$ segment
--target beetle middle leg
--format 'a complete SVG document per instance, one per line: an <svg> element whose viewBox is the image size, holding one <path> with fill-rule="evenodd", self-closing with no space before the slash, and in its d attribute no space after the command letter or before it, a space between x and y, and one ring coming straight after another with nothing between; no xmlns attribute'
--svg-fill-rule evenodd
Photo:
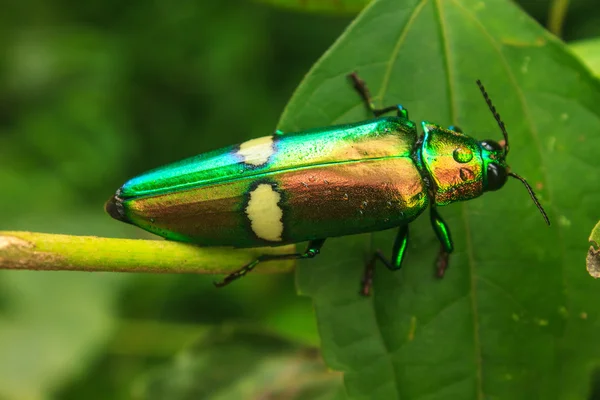
<svg viewBox="0 0 600 400"><path fill-rule="evenodd" d="M440 243L440 250L438 254L436 265L436 274L439 278L443 277L448 266L449 262L449 256L453 251L453 243L448 225L445 222L437 211L436 207L432 206L430 208L430 221L436 235Z"/></svg>
<svg viewBox="0 0 600 400"><path fill-rule="evenodd" d="M402 117L408 120L408 111L401 105L397 104L397 105L385 107L380 109L375 108L374 104L373 104L369 90L365 82L360 78L358 76L356 72L351 73L347 76L352 82L355 89L359 94L364 101L369 111L373 113L376 118L386 113L394 111L397 113L398 117Z"/></svg>
<svg viewBox="0 0 600 400"><path fill-rule="evenodd" d="M408 241L408 225L404 225L400 227L396 236L392 252L392 256L391 261L387 259L379 249L373 255L370 261L366 264L362 282L361 291L360 293L365 296L369 296L372 288L375 265L378 260L382 262L387 268L393 271L397 271L401 268Z"/></svg>
<svg viewBox="0 0 600 400"><path fill-rule="evenodd" d="M222 287L227 285L233 281L242 277L255 268L260 262L276 260L297 259L313 258L320 253L320 251L326 239L319 239L317 240L313 240L309 242L305 252L301 253L284 254L276 255L262 255L238 270L228 275L220 282L214 282L215 287Z"/></svg>

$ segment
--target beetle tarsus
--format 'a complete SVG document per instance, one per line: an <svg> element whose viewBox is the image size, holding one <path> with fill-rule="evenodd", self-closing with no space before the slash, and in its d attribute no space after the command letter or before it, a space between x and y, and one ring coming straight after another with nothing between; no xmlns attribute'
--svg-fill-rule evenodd
<svg viewBox="0 0 600 400"><path fill-rule="evenodd" d="M244 276L254 268L261 260L260 256L259 258L248 264L236 271L228 275L221 281L214 281L213 283L215 287L220 288L226 286L232 282Z"/></svg>
<svg viewBox="0 0 600 400"><path fill-rule="evenodd" d="M347 76L352 81L354 89L359 93L369 111L373 113L377 116L374 106L372 102L370 93L365 81L360 78L356 72L353 72Z"/></svg>
<svg viewBox="0 0 600 400"><path fill-rule="evenodd" d="M383 109L376 109L372 100L370 92L364 80L361 79L356 72L354 72L348 75L353 84L354 89L358 92L360 96L363 100L368 110L376 117L378 117L383 114L387 112L395 110L395 108L391 107L387 107Z"/></svg>
<svg viewBox="0 0 600 400"><path fill-rule="evenodd" d="M443 246L441 246L440 251L438 254L436 265L436 276L440 279L444 277L446 271L449 265L449 253L445 250Z"/></svg>
<svg viewBox="0 0 600 400"><path fill-rule="evenodd" d="M360 294L365 297L370 297L373 284L374 273L377 257L374 255L371 259L365 266L363 277L361 281L361 287Z"/></svg>

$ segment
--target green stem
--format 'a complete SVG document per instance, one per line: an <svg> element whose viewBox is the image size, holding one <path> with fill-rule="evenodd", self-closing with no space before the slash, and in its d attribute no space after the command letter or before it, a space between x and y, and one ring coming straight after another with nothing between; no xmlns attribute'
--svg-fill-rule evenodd
<svg viewBox="0 0 600 400"><path fill-rule="evenodd" d="M0 269L43 270L61 270L127 272L178 273L223 274L231 273L263 254L286 254L296 252L293 245L277 247L243 249L204 247L162 240L141 240L102 238L90 236L77 236L39 233L22 231L0 231ZM266 273L288 272L294 268L294 260L261 263L256 271Z"/></svg>
<svg viewBox="0 0 600 400"><path fill-rule="evenodd" d="M558 37L561 37L562 33L562 29L569 3L569 0L552 0L549 11L548 20L548 30Z"/></svg>

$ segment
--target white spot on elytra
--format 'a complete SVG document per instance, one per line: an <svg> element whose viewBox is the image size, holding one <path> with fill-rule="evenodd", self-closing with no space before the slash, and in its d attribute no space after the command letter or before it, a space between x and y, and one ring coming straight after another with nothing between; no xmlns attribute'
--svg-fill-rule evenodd
<svg viewBox="0 0 600 400"><path fill-rule="evenodd" d="M243 158L243 162L255 166L259 166L265 164L274 152L273 137L271 136L264 137L253 139L245 142L241 144L237 154Z"/></svg>
<svg viewBox="0 0 600 400"><path fill-rule="evenodd" d="M270 184L259 184L250 194L250 198L246 209L246 213L250 221L252 230L259 238L270 241L282 241L283 225L282 218L284 213L277 203L282 199L280 193L276 192Z"/></svg>

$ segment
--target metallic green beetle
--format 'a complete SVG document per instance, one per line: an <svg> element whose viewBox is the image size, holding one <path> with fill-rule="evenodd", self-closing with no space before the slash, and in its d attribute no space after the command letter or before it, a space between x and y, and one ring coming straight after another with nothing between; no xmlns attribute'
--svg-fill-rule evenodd
<svg viewBox="0 0 600 400"><path fill-rule="evenodd" d="M365 83L353 72L349 77L375 118L351 124L332 126L285 134L277 130L275 134L203 154L150 171L126 182L106 204L106 211L116 219L133 224L167 239L211 246L230 246L239 247L272 246L309 241L306 252L283 255L263 255L215 285L222 286L246 274L261 261L294 258L311 258L318 254L326 238L376 231L399 227L390 261L377 251L365 269L362 292L369 294L374 266L377 258L392 270L400 269L408 240L408 225L429 206L432 226L441 244L437 265L437 276L443 276L453 245L448 227L436 210L438 206L474 198L486 192L500 189L510 175L522 181L548 224L548 218L527 182L510 171L505 161L509 148L505 127L481 83L477 83L504 136L504 146L492 140L478 141L454 127L447 129L428 122L422 122L423 135L419 137L415 123L409 120L407 110L399 105L378 109L374 109ZM398 114L394 117L379 117L392 110Z"/></svg>

